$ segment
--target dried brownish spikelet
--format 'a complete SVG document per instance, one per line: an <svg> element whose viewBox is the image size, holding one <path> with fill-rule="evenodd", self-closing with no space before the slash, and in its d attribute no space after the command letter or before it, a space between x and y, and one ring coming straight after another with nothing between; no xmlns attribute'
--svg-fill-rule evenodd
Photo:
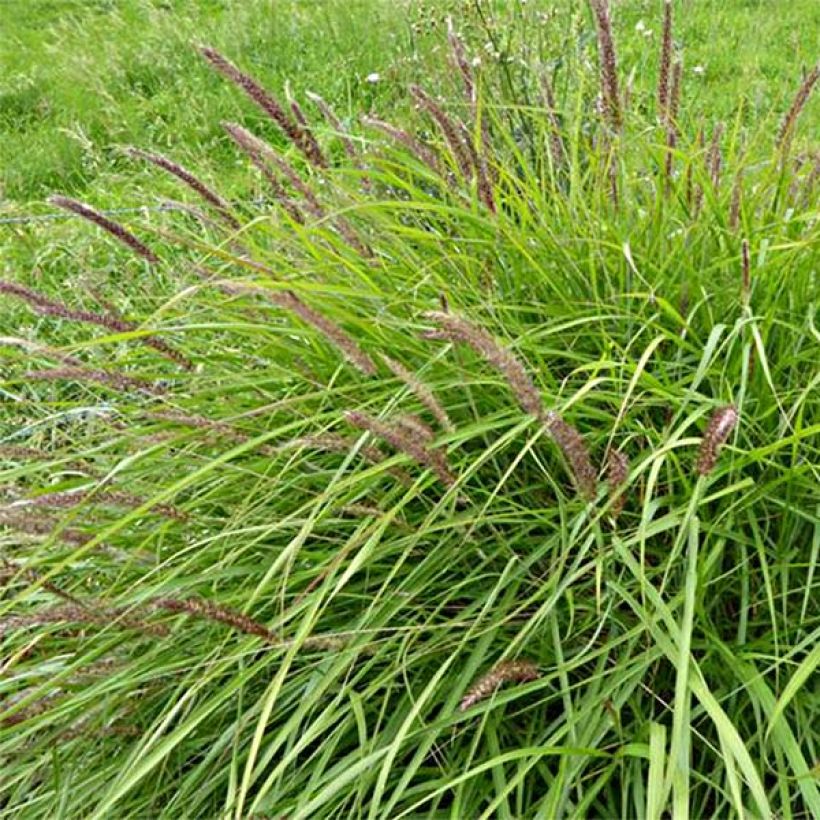
<svg viewBox="0 0 820 820"><path fill-rule="evenodd" d="M4 508L0 508L0 512L10 512L21 509L38 508L46 507L51 508L70 508L84 503L120 506L131 508L137 508L145 504L145 499L126 492L101 490L97 491L91 490L69 490L44 494L15 501ZM187 515L181 510L173 505L160 503L152 506L150 510L164 517L182 521L187 520Z"/></svg>
<svg viewBox="0 0 820 820"><path fill-rule="evenodd" d="M83 720L60 732L58 736L60 740L66 741L78 738L101 737L138 737L142 731L135 725L124 723L119 723L103 726L95 726L92 720Z"/></svg>
<svg viewBox="0 0 820 820"><path fill-rule="evenodd" d="M77 606L84 606L81 601L49 580L43 578L41 574L35 570L4 558L0 563L0 584L5 583L12 577L20 576L30 583L39 584L42 588L56 596ZM1 511L0 513L0 527L4 522Z"/></svg>
<svg viewBox="0 0 820 820"><path fill-rule="evenodd" d="M48 198L50 203L69 211L99 226L143 258L154 264L160 263L159 257L142 242L122 226L86 204L70 198L58 195L54 195Z"/></svg>
<svg viewBox="0 0 820 820"><path fill-rule="evenodd" d="M29 693L33 694L32 690L24 691L13 697L5 699L2 703L2 711L0 711L0 726L8 727L22 724L48 711L56 701L63 696L59 693L49 693L35 700L26 706L15 709L16 704L23 700ZM0 634L2 634L2 621L0 621Z"/></svg>
<svg viewBox="0 0 820 820"><path fill-rule="evenodd" d="M226 625L242 633L258 637L268 644L279 647L291 646L294 641L281 639L263 624L233 609L199 598L178 599L174 598L157 598L152 603L152 608L196 617ZM306 638L301 644L303 648L334 651L344 648L348 642L343 639L335 636L316 635Z"/></svg>
<svg viewBox="0 0 820 820"><path fill-rule="evenodd" d="M331 452L346 454L355 448L358 442L355 438L335 434L327 433L325 434L301 437L286 443L283 447L303 447ZM359 454L370 464L378 464L384 461L388 456L377 447L372 445L361 445L358 449ZM402 468L394 467L388 471L404 484L412 483L410 477Z"/></svg>
<svg viewBox="0 0 820 820"><path fill-rule="evenodd" d="M94 625L105 626L114 625L158 636L168 635L168 629L162 625L149 623L126 608L111 608L98 605L90 606L86 604L79 606L72 603L38 610L24 615L14 615L0 618L0 636L13 630L56 624L63 625Z"/></svg>
<svg viewBox="0 0 820 820"><path fill-rule="evenodd" d="M676 129L670 123L666 129L666 150L664 170L664 193L667 197L671 193L673 172L674 153L677 143L677 136Z"/></svg>
<svg viewBox="0 0 820 820"><path fill-rule="evenodd" d="M619 131L622 124L621 104L618 85L617 72L617 60L612 33L611 20L608 0L590 0L590 5L596 19L601 82L601 89L605 115L609 124L613 131Z"/></svg>
<svg viewBox="0 0 820 820"><path fill-rule="evenodd" d="M5 527L28 535L54 537L61 541L79 546L84 545L92 540L92 536L80 530L71 528L60 528L60 523L56 519L39 515L35 518L30 514L5 510L0 510L0 527Z"/></svg>
<svg viewBox="0 0 820 820"><path fill-rule="evenodd" d="M704 193L703 187L700 182L696 182L693 189L692 180L692 169L693 165L690 161L688 172L688 198L691 203L692 215L696 218L700 213L702 209ZM698 149L698 153L702 153L705 148L705 132L702 126L699 130L696 144Z"/></svg>
<svg viewBox="0 0 820 820"><path fill-rule="evenodd" d="M361 119L364 124L381 131L396 142L405 146L421 163L425 165L435 174L440 177L445 176L435 152L408 132L378 118L364 115Z"/></svg>
<svg viewBox="0 0 820 820"><path fill-rule="evenodd" d="M295 100L291 99L289 102L292 114L302 130L305 136L305 142L309 149L312 156L322 156L322 152L305 115L299 103Z"/></svg>
<svg viewBox="0 0 820 820"><path fill-rule="evenodd" d="M736 230L739 224L742 200L743 184L743 174L742 169L738 169L733 184L728 221L728 225L731 230Z"/></svg>
<svg viewBox="0 0 820 820"><path fill-rule="evenodd" d="M223 121L222 125L224 129L235 143L249 158L253 164L262 174L270 186L275 198L294 221L300 224L304 224L306 220L304 215L300 209L288 196L278 177L272 171L269 163L265 161L265 150L268 146L245 129L237 124Z"/></svg>
<svg viewBox="0 0 820 820"><path fill-rule="evenodd" d="M532 661L506 661L498 664L487 673L476 681L461 701L459 709L464 711L493 694L501 685L507 682L523 683L533 681L541 677L537 667Z"/></svg>
<svg viewBox="0 0 820 820"><path fill-rule="evenodd" d="M253 437L238 430L231 425L227 423L197 415L178 411L153 411L142 413L147 418L158 421L174 423L197 429L208 430L235 442L240 443L249 441ZM273 454L274 450L264 445L259 448L262 453Z"/></svg>
<svg viewBox="0 0 820 820"><path fill-rule="evenodd" d="M610 200L617 209L619 202L618 167L618 158L615 152L614 146L611 144L606 147L605 152L607 156L607 167L609 187L609 196Z"/></svg>
<svg viewBox="0 0 820 820"><path fill-rule="evenodd" d="M672 0L664 0L664 12L658 86L658 110L661 121L665 122L669 119L670 101L670 72L672 56Z"/></svg>
<svg viewBox="0 0 820 820"><path fill-rule="evenodd" d="M612 450L609 455L608 462L608 480L610 496L612 500L611 511L612 518L617 518L620 514L623 508L626 498L621 488L628 476L629 468L629 459L623 452L616 450Z"/></svg>
<svg viewBox="0 0 820 820"><path fill-rule="evenodd" d="M457 124L462 136L462 140L475 173L479 198L492 213L497 212L489 167L483 148L480 150L474 145L473 136L464 122L458 120Z"/></svg>
<svg viewBox="0 0 820 820"><path fill-rule="evenodd" d="M135 147L131 147L125 150L129 156L148 162L166 171L181 181L200 196L203 200L212 206L226 224L235 229L240 228L240 222L233 216L229 203L190 171L171 159L160 154L143 150Z"/></svg>
<svg viewBox="0 0 820 820"><path fill-rule="evenodd" d="M436 419L444 430L448 432L454 432L455 428L447 413L430 388L426 385L413 373L402 364L389 356L383 355L383 359L393 374L403 382L418 400Z"/></svg>
<svg viewBox="0 0 820 820"><path fill-rule="evenodd" d="M818 62L804 79L778 131L777 138L777 146L783 153L785 159L790 147L798 117L806 104L814 87L820 78L820 62Z"/></svg>
<svg viewBox="0 0 820 820"><path fill-rule="evenodd" d="M296 170L283 158L276 153L269 145L235 123L223 123L223 127L235 141L253 160L255 156L261 164L268 163L272 164L303 198L305 206L309 213L318 219L325 219L327 214L325 209L311 189L302 179ZM372 250L362 242L348 221L340 217L336 217L329 220L335 229L351 247L363 256L372 257ZM304 219L292 213L296 220L304 223ZM271 177L265 175L271 182ZM281 203L286 204L283 198Z"/></svg>
<svg viewBox="0 0 820 820"><path fill-rule="evenodd" d="M461 75L465 93L465 96L469 104L475 104L477 95L473 69L467 57L463 42L456 32L454 28L452 17L447 16L447 35L454 64Z"/></svg>
<svg viewBox="0 0 820 820"><path fill-rule="evenodd" d="M676 59L672 68L672 82L669 99L668 117L671 123L677 123L679 110L682 86L683 74L683 63L682 59Z"/></svg>
<svg viewBox="0 0 820 820"><path fill-rule="evenodd" d="M107 386L119 391L137 390L153 396L160 396L167 392L165 388L157 384L118 373L112 373L96 369L90 369L82 367L64 367L45 370L28 371L24 376L25 380L38 381L49 381L70 380L82 382L88 381Z"/></svg>
<svg viewBox="0 0 820 820"><path fill-rule="evenodd" d="M707 475L714 469L721 446L725 443L738 421L739 417L737 410L732 404L720 408L715 411L709 420L697 458L696 469L698 474L702 476Z"/></svg>
<svg viewBox="0 0 820 820"><path fill-rule="evenodd" d="M39 314L99 326L120 333L128 333L138 331L140 326L117 315L74 309L29 288L0 279L0 292L13 295L25 301ZM136 338L141 343L152 348L189 371L194 368L193 363L186 357L164 341L153 336L146 336Z"/></svg>
<svg viewBox="0 0 820 820"><path fill-rule="evenodd" d="M682 62L678 60L673 64L672 75L672 85L669 93L668 108L666 115L666 146L665 169L665 191L667 195L671 192L671 188L673 172L674 154L678 139L678 131L677 118L680 95L682 72Z"/></svg>
<svg viewBox="0 0 820 820"><path fill-rule="evenodd" d="M43 460L50 459L52 455L42 450L35 448L12 445L0 445L0 460L5 459L25 461L23 460Z"/></svg>
<svg viewBox="0 0 820 820"><path fill-rule="evenodd" d="M257 636L268 642L276 642L274 634L259 622L235 610L198 598L177 599L173 598L160 598L153 601L153 607L177 613L184 613L209 620L225 624L243 633Z"/></svg>
<svg viewBox="0 0 820 820"><path fill-rule="evenodd" d="M216 70L243 90L251 100L257 104L286 135L295 146L303 153L310 163L319 168L327 168L327 162L315 142L311 142L302 127L289 116L277 99L249 76L242 72L222 55L212 48L204 47L199 50Z"/></svg>
<svg viewBox="0 0 820 820"><path fill-rule="evenodd" d="M744 304L748 304L751 290L750 251L748 240L744 238L741 244L742 285L742 300Z"/></svg>
<svg viewBox="0 0 820 820"><path fill-rule="evenodd" d="M432 428L417 415L413 414L404 414L394 419L394 424L399 427L403 428L408 434L417 438L427 446L434 440L435 434Z"/></svg>
<svg viewBox="0 0 820 820"><path fill-rule="evenodd" d="M560 448L570 466L571 472L580 493L589 500L594 499L596 493L597 477L597 472L592 464L588 448L582 436L577 429L565 421L555 413L548 413L545 424L546 428Z"/></svg>
<svg viewBox="0 0 820 820"><path fill-rule="evenodd" d="M460 316L450 313L433 311L425 313L425 317L439 325L440 329L426 332L424 338L450 341L467 344L481 356L504 377L524 410L531 415L543 418L543 408L541 397L529 376L523 364L507 349L498 344L488 332Z"/></svg>
<svg viewBox="0 0 820 820"><path fill-rule="evenodd" d="M561 126L558 116L554 93L551 80L546 72L542 72L540 86L544 104L550 127L550 154L555 168L562 166L565 162L567 154L561 134Z"/></svg>
<svg viewBox="0 0 820 820"><path fill-rule="evenodd" d="M720 141L723 134L724 126L722 122L717 122L714 127L711 142L708 154L708 168L711 181L715 192L718 191L720 184L722 164L722 156L720 148Z"/></svg>
<svg viewBox="0 0 820 820"><path fill-rule="evenodd" d="M449 147L455 161L463 178L468 181L473 178L474 165L471 159L468 148L464 142L459 124L444 112L440 105L421 88L416 85L411 85L410 91L419 108L427 112L437 125Z"/></svg>
<svg viewBox="0 0 820 820"><path fill-rule="evenodd" d="M291 311L320 332L355 366L363 373L367 375L375 375L377 370L373 362L361 349L351 337L330 319L310 307L291 291L270 292L270 298L282 307Z"/></svg>
<svg viewBox="0 0 820 820"><path fill-rule="evenodd" d="M363 413L356 411L347 411L344 416L353 425L385 440L397 450L404 453L421 466L431 469L445 487L452 487L455 483L455 479L441 451L429 449L425 443L419 443L418 438L413 436L408 429L400 424L385 422Z"/></svg>
<svg viewBox="0 0 820 820"><path fill-rule="evenodd" d="M479 127L481 135L481 145L479 151L479 163L487 168L487 164L485 153L491 144L487 119L482 117L479 122L479 113L477 84L474 69L468 58L462 37L455 31L452 18L448 16L447 21L447 34L452 60L456 68L461 75L466 100L471 113L472 125ZM486 169L487 181L491 183L490 172ZM479 165L475 169L480 172Z"/></svg>

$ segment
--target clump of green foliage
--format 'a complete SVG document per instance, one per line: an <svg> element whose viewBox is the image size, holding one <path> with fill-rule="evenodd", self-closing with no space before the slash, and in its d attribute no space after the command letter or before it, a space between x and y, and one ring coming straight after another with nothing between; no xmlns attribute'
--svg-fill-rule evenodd
<svg viewBox="0 0 820 820"><path fill-rule="evenodd" d="M607 2L591 0L588 23L597 43L598 64L533 65L522 90L504 67L479 60L451 28L448 64L461 89L449 103L413 85L418 121L402 127L371 114L351 128L316 94L306 104L276 96L218 51L203 46L203 58L268 117L256 133L236 121L222 124L265 201L233 200L173 158L140 149L130 155L176 180L191 199L127 227L86 203L60 196L53 203L95 224L105 240L128 251L106 290L3 280L0 289L11 332L3 336L0 428L2 557L0 727L3 810L23 816L69 816L508 817L820 815L816 676L820 619L818 603L816 274L818 165L798 132L818 71L808 72L776 130L691 119L667 3L656 90L639 94L621 77Z"/></svg>

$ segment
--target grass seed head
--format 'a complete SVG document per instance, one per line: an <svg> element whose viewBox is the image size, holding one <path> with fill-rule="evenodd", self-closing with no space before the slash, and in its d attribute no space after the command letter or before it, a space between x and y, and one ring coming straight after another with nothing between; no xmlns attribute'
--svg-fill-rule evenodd
<svg viewBox="0 0 820 820"><path fill-rule="evenodd" d="M160 260L156 254L135 236L118 223L110 219L102 213L79 201L60 195L53 195L47 200L51 203L77 215L97 225L149 262L153 264L159 264Z"/></svg>
<svg viewBox="0 0 820 820"><path fill-rule="evenodd" d="M714 469L721 446L725 443L738 421L739 417L737 410L732 404L717 409L711 417L708 423L697 458L696 469L699 475L706 476Z"/></svg>
<svg viewBox="0 0 820 820"><path fill-rule="evenodd" d="M534 663L524 660L500 662L486 674L477 680L471 687L460 703L460 711L464 711L493 694L502 684L509 682L525 683L538 679L540 675L537 667Z"/></svg>

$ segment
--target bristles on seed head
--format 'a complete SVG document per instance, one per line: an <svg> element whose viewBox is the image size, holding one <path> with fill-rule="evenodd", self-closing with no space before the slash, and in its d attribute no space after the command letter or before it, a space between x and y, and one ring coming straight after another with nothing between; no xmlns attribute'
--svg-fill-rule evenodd
<svg viewBox="0 0 820 820"><path fill-rule="evenodd" d="M525 411L531 415L541 418L544 412L541 397L522 363L508 350L497 343L489 333L460 316L450 313L431 311L424 316L436 323L440 329L424 333L425 338L444 340L466 344L472 348L503 376Z"/></svg>
<svg viewBox="0 0 820 820"><path fill-rule="evenodd" d="M532 661L504 661L494 667L486 674L477 680L463 698L460 704L460 710L464 711L493 694L497 688L506 682L516 682L520 683L533 681L540 677L537 666Z"/></svg>
<svg viewBox="0 0 820 820"><path fill-rule="evenodd" d="M70 198L58 195L50 196L48 201L53 204L77 215L97 225L149 262L156 264L160 262L159 257L137 238L122 226L86 204Z"/></svg>
<svg viewBox="0 0 820 820"><path fill-rule="evenodd" d="M621 489L622 485L626 482L629 470L629 459L623 452L616 450L612 450L609 455L608 464L608 480L610 495L612 500L611 513L614 519L620 515L625 502L625 496Z"/></svg>
<svg viewBox="0 0 820 820"><path fill-rule="evenodd" d="M622 123L621 103L617 75L617 60L612 31L610 12L608 0L590 0L590 5L596 19L602 96L604 111L609 124L613 131L620 131Z"/></svg>
<svg viewBox="0 0 820 820"><path fill-rule="evenodd" d="M578 490L585 499L590 500L595 498L597 483L597 472L592 464L588 448L580 432L574 427L562 419L555 413L547 414L546 428L562 451L569 465Z"/></svg>
<svg viewBox="0 0 820 820"><path fill-rule="evenodd" d="M731 404L717 409L711 417L707 426L698 455L696 466L697 473L702 476L708 475L715 467L720 448L726 441L739 420L739 415L736 408Z"/></svg>
<svg viewBox="0 0 820 820"><path fill-rule="evenodd" d="M221 74L243 90L249 98L259 106L284 133L297 148L303 153L310 163L319 168L327 168L327 162L314 140L309 138L304 128L289 115L277 99L248 75L242 72L226 58L214 49L203 46L200 51L207 61Z"/></svg>

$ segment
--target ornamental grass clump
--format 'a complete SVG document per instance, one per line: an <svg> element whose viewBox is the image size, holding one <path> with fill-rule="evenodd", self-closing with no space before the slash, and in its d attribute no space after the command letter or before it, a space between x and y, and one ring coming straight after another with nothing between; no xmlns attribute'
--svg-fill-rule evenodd
<svg viewBox="0 0 820 820"><path fill-rule="evenodd" d="M144 145L130 154L178 180L180 206L111 220L102 194L54 201L118 239L116 246L80 220L43 233L42 266L4 270L0 295L0 804L8 816L159 817L818 817L816 650L820 629L817 523L816 257L820 233L807 79L794 112L705 111L682 78L689 49L679 3L657 3L660 46L632 36L626 6L594 0L538 39L483 6L448 27L438 78L368 83L366 112L341 97L346 78L303 100L272 87L254 57L202 48L201 74L243 92L218 133L242 186ZM639 47L647 72L625 80ZM392 94L404 116L386 113Z"/></svg>

